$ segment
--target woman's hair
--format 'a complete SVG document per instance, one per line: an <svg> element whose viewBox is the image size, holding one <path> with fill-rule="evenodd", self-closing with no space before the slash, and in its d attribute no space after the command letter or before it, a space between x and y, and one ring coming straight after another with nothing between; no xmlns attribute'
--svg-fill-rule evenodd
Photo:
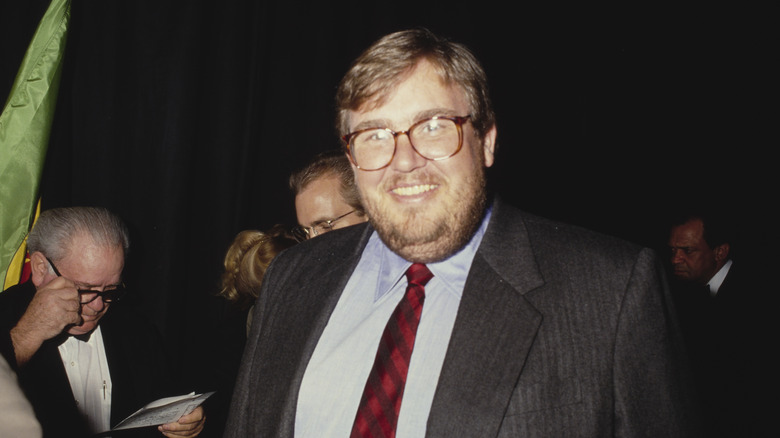
<svg viewBox="0 0 780 438"><path fill-rule="evenodd" d="M224 261L225 270L222 276L222 288L218 295L237 305L241 309L248 309L257 298L262 280L266 270L275 256L285 249L294 245L298 242L283 225L276 225L266 232L255 230L245 230L238 234L227 251Z"/></svg>

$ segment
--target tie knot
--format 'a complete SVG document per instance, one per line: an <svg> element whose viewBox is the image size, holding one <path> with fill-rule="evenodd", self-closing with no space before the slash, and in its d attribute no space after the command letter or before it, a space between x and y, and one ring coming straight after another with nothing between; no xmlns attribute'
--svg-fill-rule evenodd
<svg viewBox="0 0 780 438"><path fill-rule="evenodd" d="M418 263L414 263L407 269L406 274L407 280L409 284L415 284L421 286L425 286L428 281L434 276L430 271L425 264Z"/></svg>

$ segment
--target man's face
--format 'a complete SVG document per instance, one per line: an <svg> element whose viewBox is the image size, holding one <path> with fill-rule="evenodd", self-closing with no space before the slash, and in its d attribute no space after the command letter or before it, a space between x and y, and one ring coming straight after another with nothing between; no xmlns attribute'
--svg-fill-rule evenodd
<svg viewBox="0 0 780 438"><path fill-rule="evenodd" d="M355 209L345 202L340 192L340 179L334 175L327 175L308 184L295 198L295 205L298 224L310 230L309 237L313 237L312 229L316 229L318 235L333 229L338 229L367 221L365 216L356 213L346 214ZM323 225L340 217L341 218L332 223L332 228Z"/></svg>
<svg viewBox="0 0 780 438"><path fill-rule="evenodd" d="M484 139L478 139L470 123L464 123L463 128L463 147L456 155L441 161L428 161L413 150L406 135L398 135L395 156L388 167L375 171L362 171L353 166L357 185L370 220L385 243L395 252L410 261L426 263L444 259L464 246L472 236L484 213L485 195L485 167L492 165L496 127L491 129ZM382 105L376 108L350 112L348 121L351 131L375 127L388 128L397 131L405 130L417 121L434 116L465 116L471 113L464 93L460 87L444 84L427 61L421 61L412 73L393 91Z"/></svg>
<svg viewBox="0 0 780 438"><path fill-rule="evenodd" d="M668 243L671 253L672 272L675 277L681 280L702 284L706 284L715 274L722 265L718 252L721 248L711 249L702 236L704 231L702 220L694 219L683 224L672 228Z"/></svg>
<svg viewBox="0 0 780 438"><path fill-rule="evenodd" d="M124 264L124 253L121 246L99 246L93 243L91 238L84 236L73 238L67 255L62 259L56 262L57 269L63 277L73 282L79 290L94 290L98 292L118 286L121 282L121 274ZM110 304L103 303L102 298L98 297L88 303L81 305L82 324L70 327L67 332L72 335L79 335L89 333L97 327L99 321L107 311ZM56 275L52 273L46 276L42 286L54 279Z"/></svg>

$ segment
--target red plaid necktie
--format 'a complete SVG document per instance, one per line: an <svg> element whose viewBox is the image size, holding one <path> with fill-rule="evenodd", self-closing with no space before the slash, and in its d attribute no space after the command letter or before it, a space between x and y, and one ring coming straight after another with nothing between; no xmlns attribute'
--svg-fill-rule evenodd
<svg viewBox="0 0 780 438"><path fill-rule="evenodd" d="M434 276L424 264L414 263L406 272L408 283L405 296L399 303L389 320L381 338L374 364L366 384L352 429L351 438L386 437L394 437L410 360L425 296L424 286Z"/></svg>

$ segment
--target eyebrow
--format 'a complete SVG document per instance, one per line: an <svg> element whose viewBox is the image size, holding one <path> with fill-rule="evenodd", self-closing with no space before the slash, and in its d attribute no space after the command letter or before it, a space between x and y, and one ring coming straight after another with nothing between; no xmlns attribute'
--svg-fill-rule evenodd
<svg viewBox="0 0 780 438"><path fill-rule="evenodd" d="M101 285L91 285L83 283L78 282L71 280L78 289L84 288L85 289L90 289L96 287L101 287ZM53 262L48 256L46 259L56 275L59 277L63 277L62 275L56 267ZM119 283L110 284L105 287L119 287L123 282L120 277Z"/></svg>
<svg viewBox="0 0 780 438"><path fill-rule="evenodd" d="M101 285L94 285L75 282L73 283L78 287L76 288L80 290L84 290L101 287ZM119 282L113 284L109 284L104 287L104 289L110 288L114 288L119 287L122 283L121 279Z"/></svg>
<svg viewBox="0 0 780 438"><path fill-rule="evenodd" d="M410 124L411 125L419 121L438 116L445 116L449 117L455 115L456 111L452 109L442 108L434 108L419 112L415 115ZM365 129L378 128L393 129L388 127L394 124L388 119L372 119L360 123L353 128L352 132L363 130Z"/></svg>
<svg viewBox="0 0 780 438"><path fill-rule="evenodd" d="M337 214L336 216L320 218L314 221L312 221L310 226L312 227L326 223L329 221L336 219L338 216Z"/></svg>

